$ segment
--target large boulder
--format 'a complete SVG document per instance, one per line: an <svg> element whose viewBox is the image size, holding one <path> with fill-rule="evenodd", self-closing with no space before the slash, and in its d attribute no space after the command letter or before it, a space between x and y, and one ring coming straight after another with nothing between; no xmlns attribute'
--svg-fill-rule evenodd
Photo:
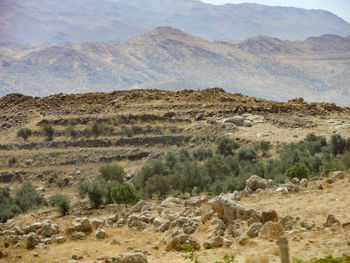
<svg viewBox="0 0 350 263"><path fill-rule="evenodd" d="M224 123L230 123L234 124L238 126L243 126L243 125L245 118L241 116L232 116L234 117L229 117L224 119L223 122Z"/></svg>
<svg viewBox="0 0 350 263"><path fill-rule="evenodd" d="M247 233L247 236L251 238L254 238L258 236L260 230L263 225L262 223L258 222L254 223L250 226L250 227Z"/></svg>
<svg viewBox="0 0 350 263"><path fill-rule="evenodd" d="M268 221L265 225L264 224L260 230L259 235L259 236L263 238L269 239L272 238L277 239L281 236L285 234L285 232L283 227L281 224L274 222Z"/></svg>
<svg viewBox="0 0 350 263"><path fill-rule="evenodd" d="M26 245L27 249L32 249L36 247L36 245L37 245L41 242L40 238L37 234L33 233L29 233L26 238Z"/></svg>
<svg viewBox="0 0 350 263"><path fill-rule="evenodd" d="M82 232L92 232L93 229L91 224L88 218L86 217L82 217L84 218L75 218L72 223L74 227L75 231Z"/></svg>
<svg viewBox="0 0 350 263"><path fill-rule="evenodd" d="M258 189L264 189L268 187L269 185L269 181L266 179L260 177L256 175L252 175L246 182L246 188L251 189L249 190L256 191Z"/></svg>
<svg viewBox="0 0 350 263"><path fill-rule="evenodd" d="M43 222L40 232L41 235L45 237L52 237L50 236L58 234L59 230L59 229L58 225L52 223L52 222L48 220Z"/></svg>
<svg viewBox="0 0 350 263"><path fill-rule="evenodd" d="M212 237L211 239L207 240L203 243L204 248L207 249L217 248L222 247L224 242L224 238L220 236L215 236L217 237Z"/></svg>
<svg viewBox="0 0 350 263"><path fill-rule="evenodd" d="M274 210L266 210L268 211L263 211L261 214L261 222L264 224L269 221L276 222L278 222L278 218L279 219L276 211Z"/></svg>
<svg viewBox="0 0 350 263"><path fill-rule="evenodd" d="M174 236L168 243L166 247L166 251L176 250L177 251L181 251L182 249L182 245L185 244L189 245L195 249L199 249L200 247L200 246L197 240L190 236L186 234L182 234L180 235Z"/></svg>
<svg viewBox="0 0 350 263"><path fill-rule="evenodd" d="M226 224L231 223L237 219L244 220L257 216L257 215L256 211L252 210L246 210L241 206L237 204L230 199L224 196L219 196L209 201L212 207L213 211L217 213L218 217L223 220Z"/></svg>

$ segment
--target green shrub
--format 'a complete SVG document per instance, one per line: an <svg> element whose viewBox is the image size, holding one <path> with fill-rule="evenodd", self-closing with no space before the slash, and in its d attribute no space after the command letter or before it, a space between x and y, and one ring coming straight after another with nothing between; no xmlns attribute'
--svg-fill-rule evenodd
<svg viewBox="0 0 350 263"><path fill-rule="evenodd" d="M47 204L45 198L40 195L36 190L32 184L32 183L27 181L22 184L20 188L16 191L15 198L17 206L24 212L30 210L39 208Z"/></svg>
<svg viewBox="0 0 350 263"><path fill-rule="evenodd" d="M77 125L77 120L73 118L72 118L68 120L67 123L68 126L73 126L73 127Z"/></svg>
<svg viewBox="0 0 350 263"><path fill-rule="evenodd" d="M333 155L336 156L339 154L343 154L348 147L347 142L348 141L344 139L338 134L334 134L336 135L332 135L331 140L331 150Z"/></svg>
<svg viewBox="0 0 350 263"><path fill-rule="evenodd" d="M161 198L165 196L170 190L169 179L167 176L158 175L154 175L148 179L144 187L144 192L147 196L151 196L154 194Z"/></svg>
<svg viewBox="0 0 350 263"><path fill-rule="evenodd" d="M139 193L132 185L123 183L119 185L112 188L110 193L112 201L119 204L123 204L127 207L128 204L134 204L139 201L140 197Z"/></svg>
<svg viewBox="0 0 350 263"><path fill-rule="evenodd" d="M31 135L32 137L32 133L31 129L27 128L22 128L17 131L17 135L18 137L22 137L26 142L27 140Z"/></svg>
<svg viewBox="0 0 350 263"><path fill-rule="evenodd" d="M333 157L331 157L323 162L321 169L322 170L321 175L324 176L328 176L330 172L337 171L341 171L346 169L346 165L344 163L341 158Z"/></svg>
<svg viewBox="0 0 350 263"><path fill-rule="evenodd" d="M123 127L121 131L123 135L129 137L129 138L135 135L134 130L131 128L126 126L124 127Z"/></svg>
<svg viewBox="0 0 350 263"><path fill-rule="evenodd" d="M231 155L233 154L233 150L237 149L240 147L239 144L226 137L222 137L218 138L216 143L217 147L216 153L226 156Z"/></svg>
<svg viewBox="0 0 350 263"><path fill-rule="evenodd" d="M95 138L96 138L100 136L104 133L104 128L102 124L95 120L91 122L91 132Z"/></svg>
<svg viewBox="0 0 350 263"><path fill-rule="evenodd" d="M8 187L0 187L0 223L3 223L15 216L21 213L22 211L17 205L15 199L10 196L10 191Z"/></svg>
<svg viewBox="0 0 350 263"><path fill-rule="evenodd" d="M286 176L289 178L293 178L295 177L300 179L305 178L307 178L310 172L307 166L303 163L296 163L296 164L289 168L286 172Z"/></svg>
<svg viewBox="0 0 350 263"><path fill-rule="evenodd" d="M57 179L55 183L57 187L59 187L61 189L66 186L66 184L65 180L61 179Z"/></svg>
<svg viewBox="0 0 350 263"><path fill-rule="evenodd" d="M194 158L200 161L203 161L209 158L213 157L213 153L212 153L211 149L199 148L192 153Z"/></svg>
<svg viewBox="0 0 350 263"><path fill-rule="evenodd" d="M106 197L109 193L107 193L105 182L101 180L95 180L91 181L86 181L79 184L79 188L78 189L80 197L84 199L87 194L91 207L93 208L97 208L103 204L105 203Z"/></svg>
<svg viewBox="0 0 350 263"><path fill-rule="evenodd" d="M177 155L177 159L179 162L183 162L187 161L191 158L190 154L186 149L182 148L183 149L180 149Z"/></svg>
<svg viewBox="0 0 350 263"><path fill-rule="evenodd" d="M45 136L47 141L52 141L53 139L54 133L55 135L55 130L52 126L51 124L44 124L41 129L42 129L42 131L44 135Z"/></svg>
<svg viewBox="0 0 350 263"><path fill-rule="evenodd" d="M79 131L75 129L76 128L72 125L68 125L68 126L65 130L65 134L67 137L71 137L73 139L77 138L78 136L79 138Z"/></svg>
<svg viewBox="0 0 350 263"><path fill-rule="evenodd" d="M245 148L241 149L238 153L238 156L239 160L248 161L246 160L251 161L252 161L256 159L257 154L256 153L253 149L249 148Z"/></svg>
<svg viewBox="0 0 350 263"><path fill-rule="evenodd" d="M117 182L121 183L123 182L126 175L125 171L124 170L121 166L117 165L114 165L108 164L100 167L99 171L100 173L100 177L107 181L117 181Z"/></svg>
<svg viewBox="0 0 350 263"><path fill-rule="evenodd" d="M66 195L64 195L59 193L54 195L49 198L49 205L56 208L57 212L64 216L67 215L71 208L71 205L69 197Z"/></svg>
<svg viewBox="0 0 350 263"><path fill-rule="evenodd" d="M114 126L119 126L123 122L121 117L119 116L115 116L111 118L110 117L109 123Z"/></svg>

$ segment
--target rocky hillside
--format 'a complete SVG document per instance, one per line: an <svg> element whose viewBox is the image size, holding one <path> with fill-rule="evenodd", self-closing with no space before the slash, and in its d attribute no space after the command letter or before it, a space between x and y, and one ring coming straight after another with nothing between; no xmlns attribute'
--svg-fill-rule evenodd
<svg viewBox="0 0 350 263"><path fill-rule="evenodd" d="M14 2L9 0L3 0L1 4L0 17L0 41L13 41L21 43L43 44L52 43L71 42L100 41L109 43L120 40L125 40L160 26L171 26L208 40L240 40L262 34L289 40L303 40L310 36L317 36L325 34L336 34L344 36L350 35L350 24L330 12L322 10L309 10L297 8L281 7L275 7L253 4L229 4L218 6L203 3L196 0L136 0L132 1L120 0L106 0L94 1L78 0L70 1L52 0L43 2L38 0L22 0Z"/></svg>
<svg viewBox="0 0 350 263"><path fill-rule="evenodd" d="M308 38L304 41L284 41L270 37L262 36L236 42L211 42L195 37L173 28L162 27L130 40L113 44L90 42L75 44L70 43L35 47L19 45L9 42L0 44L0 68L2 73L0 77L0 95L16 92L38 96L43 96L61 92L68 93L99 91L112 91L118 89L153 88L176 90L187 88L203 88L219 86L227 91L282 101L301 96L310 101L320 101L333 102L347 106L350 100L348 87L349 75L350 40L339 36L329 35Z"/></svg>
<svg viewBox="0 0 350 263"><path fill-rule="evenodd" d="M350 139L340 139L350 137L350 109L327 103L307 103L301 98L296 98L285 103L228 93L221 89L170 91L148 90L116 91L109 93L59 94L42 98L11 94L0 99L0 222L0 256L0 262L53 262L64 263L68 262L177 263L190 262L191 248L197 249L192 255L199 262L246 262L253 263L280 262L279 237L286 236L289 242L292 256L304 260L332 255L336 257L349 253L350 236L349 229L350 216L348 212L350 188L349 176ZM104 201L96 208L90 198L80 193L82 183L101 181L102 168L109 166L122 169L120 181L135 186L143 194L143 199L134 205L118 204ZM41 205L57 193L65 195L72 204L64 214L49 205L33 210L27 208L39 200ZM290 166L289 161L308 163L310 171L302 177L287 177L283 171ZM235 149L222 152L218 146L218 138L223 138ZM186 183L150 181L159 176L174 178ZM343 144L348 150L333 157L334 148L328 147ZM194 170L182 174L183 168L196 166ZM204 181L202 190L192 186ZM29 129L31 134L18 133L21 129ZM48 137L48 126L54 130L52 137ZM187 191L174 191L176 186L184 187ZM103 181L105 188L111 181ZM181 247L185 242L192 247ZM148 177L140 187L140 181Z"/></svg>

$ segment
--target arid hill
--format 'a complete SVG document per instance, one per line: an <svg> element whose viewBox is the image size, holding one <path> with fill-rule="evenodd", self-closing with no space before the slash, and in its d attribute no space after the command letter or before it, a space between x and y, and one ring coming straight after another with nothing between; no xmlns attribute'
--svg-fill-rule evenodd
<svg viewBox="0 0 350 263"><path fill-rule="evenodd" d="M318 101L335 102L341 105L346 105L350 102L348 84L350 82L349 75L350 42L348 38L332 35L308 38L304 41L287 41L261 36L237 42L210 42L169 27L160 27L153 31L127 41L110 44L91 42L72 44L71 43L33 47L23 46L9 42L0 45L1 57L0 95L16 92L38 96L43 96L55 93L80 93L94 91L112 91L117 89L157 88L171 90L178 90L186 88L205 88L218 86L230 92L236 92L263 98L286 101L292 98L302 96L308 101Z"/></svg>

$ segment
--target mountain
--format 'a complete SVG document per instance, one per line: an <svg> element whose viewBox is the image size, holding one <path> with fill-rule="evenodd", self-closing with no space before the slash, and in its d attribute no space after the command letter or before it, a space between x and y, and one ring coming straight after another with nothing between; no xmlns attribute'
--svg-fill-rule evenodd
<svg viewBox="0 0 350 263"><path fill-rule="evenodd" d="M111 43L122 40L127 40L160 26L171 26L208 40L223 40L227 41L240 40L259 35L266 35L282 39L295 40L303 40L311 36L317 36L325 34L334 34L342 36L350 36L350 24L333 14L323 10L310 10L287 7L276 7L254 4L228 4L219 6L208 4L195 0L101 0L97 1L89 0L19 0L15 1L7 0L1 0L0 17L0 42L11 41L20 43L41 44L95 41Z"/></svg>
<svg viewBox="0 0 350 263"><path fill-rule="evenodd" d="M23 46L8 42L0 45L0 69L0 95L17 92L35 96L42 96L57 93L77 93L99 91L112 91L117 89L156 88L175 90L187 88L203 88L219 86L230 92L237 92L259 97L278 100L285 100L301 96L310 101L320 101L335 102L341 105L349 105L350 97L349 85L350 39L334 35L325 35L318 37L311 37L303 41L286 41L265 36L260 36L240 41L221 41L211 42L170 27L161 27L130 40L111 44L98 42L70 43L36 46Z"/></svg>

